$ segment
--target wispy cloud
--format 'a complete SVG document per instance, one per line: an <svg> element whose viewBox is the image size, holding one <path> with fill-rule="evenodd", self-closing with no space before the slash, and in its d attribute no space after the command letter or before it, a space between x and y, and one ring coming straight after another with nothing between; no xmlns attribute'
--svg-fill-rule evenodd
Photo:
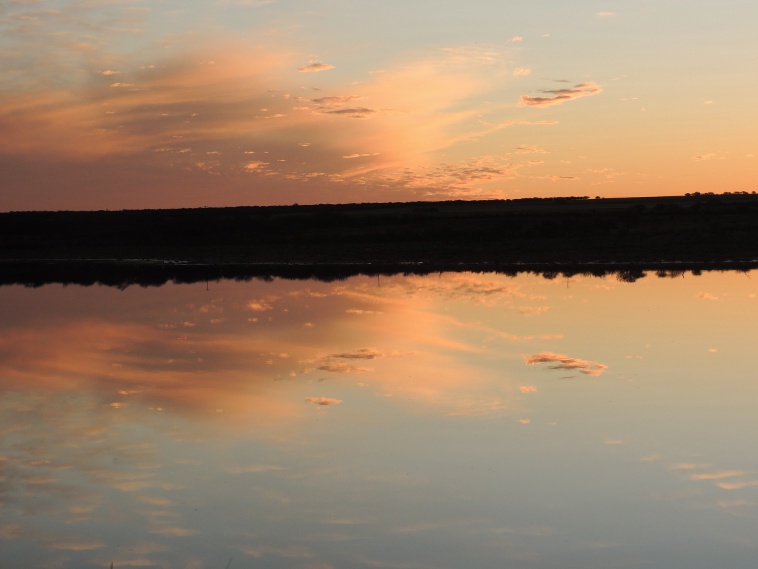
<svg viewBox="0 0 758 569"><path fill-rule="evenodd" d="M269 311L273 309L272 303L272 299L255 299L248 302L245 307L248 310L255 312L262 312ZM254 162L247 165L253 164L253 169L258 168L259 162Z"/></svg>
<svg viewBox="0 0 758 569"><path fill-rule="evenodd" d="M248 172L259 172L265 169L270 163L262 161L252 161L243 165L243 169ZM265 310L265 308L253 308L252 306L248 306L249 309L254 310ZM270 307L267 308L270 309Z"/></svg>
<svg viewBox="0 0 758 569"><path fill-rule="evenodd" d="M348 352L329 355L328 358L351 359L372 359L384 356L383 354L377 350L372 348L363 348L357 350L353 352Z"/></svg>
<svg viewBox="0 0 758 569"><path fill-rule="evenodd" d="M344 159L350 159L363 158L375 156L377 156L381 153L356 153L352 154L343 156Z"/></svg>
<svg viewBox="0 0 758 569"><path fill-rule="evenodd" d="M540 147L535 145L522 144L515 149L516 154L544 154L548 152Z"/></svg>
<svg viewBox="0 0 758 569"><path fill-rule="evenodd" d="M259 464L257 465L237 466L227 467L225 470L231 474L263 473L268 472L277 472L287 470L283 466L267 464Z"/></svg>
<svg viewBox="0 0 758 569"><path fill-rule="evenodd" d="M108 47L105 31L90 45L93 54L83 64L81 56L39 62L34 82L26 81L23 96L12 88L0 92L0 158L19 164L31 158L49 162L48 174L52 177L86 175L87 199L107 208L173 199L188 208L199 204L210 182L223 185L224 206L245 199L253 177L259 202L280 202L296 195L307 201L347 201L344 196L372 191L373 200L391 197L503 197L505 183L518 177L523 166L498 152L486 151L487 139L508 127L557 124L553 121L519 121L505 92L517 77L533 73L527 66L516 66L517 46L500 47L470 44L452 45L401 54L391 62L380 61L382 73L367 73L348 78L341 74L312 75L335 68L335 62L323 61L320 55L301 56L272 39L263 44L232 36L222 40L176 35L159 40L166 50L148 52L150 60ZM77 4L87 29L119 29L118 38L142 31L156 9L105 2L83 2ZM15 196L42 183L38 169L15 170ZM37 14L31 5L20 12L33 21L57 20L46 27L77 26L72 15ZM270 3L258 0L215 0L215 7L255 7ZM96 191L90 181L110 173L117 188ZM45 194L48 209L58 206L80 207L61 196ZM9 41L15 52L23 53L23 42ZM108 17L101 8L117 4ZM319 79L318 88L301 82ZM31 42L36 35L26 32L22 37ZM128 166L136 161L143 166L137 170ZM161 192L147 191L147 187L162 187ZM108 20L108 27L94 25Z"/></svg>
<svg viewBox="0 0 758 569"><path fill-rule="evenodd" d="M707 463L683 463L670 466L671 470L677 470L689 472L685 479L696 482L711 482L717 487L723 490L733 491L758 486L758 480L755 475L754 471L739 469L714 469L713 466Z"/></svg>
<svg viewBox="0 0 758 569"><path fill-rule="evenodd" d="M718 158L718 155L714 153L709 153L705 154L698 154L693 156L691 160L698 161L705 161L712 160Z"/></svg>
<svg viewBox="0 0 758 569"><path fill-rule="evenodd" d="M329 361L317 367L317 370L326 371L334 373L361 373L373 371L372 368L356 366L344 362L334 361Z"/></svg>
<svg viewBox="0 0 758 569"><path fill-rule="evenodd" d="M318 111L327 114L347 116L351 118L366 118L376 113L377 110L365 107L344 107L346 108L330 109L326 109Z"/></svg>
<svg viewBox="0 0 758 569"><path fill-rule="evenodd" d="M522 95L520 100L522 105L538 107L543 107L559 105L565 102L581 98L595 95L602 92L602 88L597 84L593 82L576 84L573 88L541 90L540 92L549 96L538 96L534 97L525 95Z"/></svg>
<svg viewBox="0 0 758 569"><path fill-rule="evenodd" d="M198 534L198 531L179 526L165 525L155 525L149 532L154 534L173 537L189 537Z"/></svg>
<svg viewBox="0 0 758 569"><path fill-rule="evenodd" d="M320 62L313 62L303 66L298 67L298 71L305 73L320 72L332 69L336 66Z"/></svg>
<svg viewBox="0 0 758 569"><path fill-rule="evenodd" d="M713 300L711 301L719 300L719 297L711 293L701 291L696 294L696 298L703 300Z"/></svg>
<svg viewBox="0 0 758 569"><path fill-rule="evenodd" d="M609 366L598 362L594 362L551 352L541 352L539 353L530 355L525 357L525 361L526 365L533 365L541 363L554 364L549 366L550 369L565 370L576 370L584 374L592 376L600 376Z"/></svg>
<svg viewBox="0 0 758 569"><path fill-rule="evenodd" d="M307 402L317 406L328 406L341 404L343 401L339 399L326 397L310 397L306 399L306 403Z"/></svg>
<svg viewBox="0 0 758 569"><path fill-rule="evenodd" d="M353 95L349 95L345 96L327 96L309 99L314 103L323 109L333 108L336 106L340 106L354 100L360 99L361 97Z"/></svg>
<svg viewBox="0 0 758 569"><path fill-rule="evenodd" d="M518 307L518 311L525 316L538 316L551 309L551 306L522 306Z"/></svg>
<svg viewBox="0 0 758 569"><path fill-rule="evenodd" d="M494 112L480 97L498 91L513 71L504 54L494 49L465 46L431 50L392 66L362 82L332 83L317 95L305 96L288 69L297 68L290 51L240 42L176 47L150 65L127 64L127 59L112 59L87 71L90 81L76 86L39 89L21 96L9 89L0 94L0 155L13 160L29 158L48 160L73 172L83 168L95 178L100 171L112 172L137 159L144 167L138 171L165 179L165 196L174 192L173 186L182 187L182 197L190 187L207 185L207 176L222 177L231 202L250 189L245 175L256 177L258 194L279 201L306 182L309 195L329 201L331 194L376 188L376 200L383 195L421 195L433 190L466 190L516 176L508 160L484 156L440 162L436 152L491 136L500 130L516 125L549 124L541 121L505 120L485 121ZM114 176L125 190L143 187L136 172L126 177ZM334 67L319 60L298 68L309 74ZM120 193L113 190L99 194L103 208ZM39 184L32 171L22 170L26 185ZM135 206L138 191L128 193Z"/></svg>
<svg viewBox="0 0 758 569"><path fill-rule="evenodd" d="M349 352L337 353L319 357L316 361L317 365L316 369L333 373L363 373L373 371L371 368L354 365L351 361L362 360L373 360L379 358L385 357L385 354L373 348L364 348Z"/></svg>
<svg viewBox="0 0 758 569"><path fill-rule="evenodd" d="M268 546L262 546L258 547L243 547L239 550L250 557L259 558L266 556L280 557L290 559L307 559L316 557L316 555L307 550L296 547L283 548Z"/></svg>
<svg viewBox="0 0 758 569"><path fill-rule="evenodd" d="M690 480L697 481L711 481L727 479L727 478L742 477L751 473L749 471L741 470L719 470L717 471L705 472L693 474L688 477Z"/></svg>
<svg viewBox="0 0 758 569"><path fill-rule="evenodd" d="M217 4L221 6L253 7L260 7L275 4L278 0L217 0Z"/></svg>
<svg viewBox="0 0 758 569"><path fill-rule="evenodd" d="M104 548L105 544L101 542L89 541L67 541L63 542L55 542L50 546L54 549L72 551L91 551Z"/></svg>

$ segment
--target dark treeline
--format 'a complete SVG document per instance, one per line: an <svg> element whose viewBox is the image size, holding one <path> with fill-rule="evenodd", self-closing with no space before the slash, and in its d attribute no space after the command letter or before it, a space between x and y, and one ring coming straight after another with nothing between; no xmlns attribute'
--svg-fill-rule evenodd
<svg viewBox="0 0 758 569"><path fill-rule="evenodd" d="M758 195L739 193L716 195L698 194L676 197L603 199L571 198L330 205L73 212L12 212L0 214L0 258L8 260L71 259L153 259L208 263L421 263L551 263L692 261L717 263L729 260L748 261L758 257Z"/></svg>
<svg viewBox="0 0 758 569"><path fill-rule="evenodd" d="M582 276L604 277L611 276L623 282L632 282L653 274L661 278L679 278L689 274L697 276L706 271L723 270L747 272L758 267L758 262L704 263L608 264L530 264L508 265L493 263L454 263L391 264L381 263L359 265L349 264L246 264L226 264L210 265L154 262L88 261L54 261L0 261L0 285L20 285L28 287L37 287L49 284L78 285L82 286L103 285L125 289L131 286L151 287L174 283L192 283L218 281L225 279L241 281L261 280L270 281L276 278L295 280L315 279L326 282L339 281L355 276L427 275L445 272L460 272L495 273L510 276L521 274L536 274L548 279Z"/></svg>

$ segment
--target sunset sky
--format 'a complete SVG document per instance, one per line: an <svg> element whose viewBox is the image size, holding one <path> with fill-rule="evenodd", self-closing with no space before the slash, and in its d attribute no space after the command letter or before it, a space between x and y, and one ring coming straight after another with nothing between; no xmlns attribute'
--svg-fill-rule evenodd
<svg viewBox="0 0 758 569"><path fill-rule="evenodd" d="M0 211L44 209L114 209L533 197L580 195L611 197L756 190L756 108L753 98L758 89L758 4L751 0L700 2L681 0L404 1L322 0L6 0L0 3Z"/></svg>

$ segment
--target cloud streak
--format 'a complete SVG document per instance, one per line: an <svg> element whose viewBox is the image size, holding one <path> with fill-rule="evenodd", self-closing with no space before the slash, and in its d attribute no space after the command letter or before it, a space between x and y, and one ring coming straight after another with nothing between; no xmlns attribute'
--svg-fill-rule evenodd
<svg viewBox="0 0 758 569"><path fill-rule="evenodd" d="M551 364L548 369L561 370L576 370L583 374L597 377L601 375L604 371L608 369L607 365L598 362L594 362L551 352L541 352L524 357L527 366L543 363Z"/></svg>
<svg viewBox="0 0 758 569"><path fill-rule="evenodd" d="M332 69L336 66L319 62L313 62L304 66L298 67L298 71L304 73L313 73L325 71Z"/></svg>
<svg viewBox="0 0 758 569"><path fill-rule="evenodd" d="M602 92L602 88L594 82L587 82L578 84L571 88L563 89L552 89L539 91L549 96L538 96L534 97L525 95L521 96L520 101L522 105L534 107L546 107L559 105L569 101L598 94Z"/></svg>
<svg viewBox="0 0 758 569"><path fill-rule="evenodd" d="M306 403L307 402L317 406L329 406L341 404L343 401L339 399L326 397L310 397L306 399Z"/></svg>

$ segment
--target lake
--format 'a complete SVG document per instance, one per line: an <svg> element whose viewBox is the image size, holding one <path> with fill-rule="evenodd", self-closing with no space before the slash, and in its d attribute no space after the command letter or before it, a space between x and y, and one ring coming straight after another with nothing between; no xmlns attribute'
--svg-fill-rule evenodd
<svg viewBox="0 0 758 569"><path fill-rule="evenodd" d="M226 281L156 287L5 286L0 289L0 565L3 569L136 567L198 569L286 568L305 569L382 568L386 569L754 568L758 549L758 455L753 447L758 429L758 384L755 368L758 279L749 271L648 275L631 284L614 278L448 273L425 276L357 277L335 282L274 280Z"/></svg>

